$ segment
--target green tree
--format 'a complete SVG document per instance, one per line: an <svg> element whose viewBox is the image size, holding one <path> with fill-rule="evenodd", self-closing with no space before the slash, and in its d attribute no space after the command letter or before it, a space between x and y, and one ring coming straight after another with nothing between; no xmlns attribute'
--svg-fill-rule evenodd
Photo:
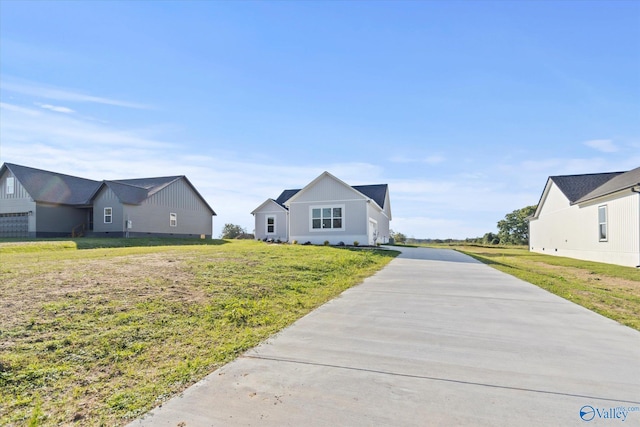
<svg viewBox="0 0 640 427"><path fill-rule="evenodd" d="M499 236L491 232L487 232L482 238L483 239L477 239L481 241L478 243L496 245L500 243L500 239Z"/></svg>
<svg viewBox="0 0 640 427"><path fill-rule="evenodd" d="M392 238L393 238L395 243L399 243L402 244L406 243L407 239L406 235L403 235L405 234L399 232L395 232L392 230L390 230L390 234Z"/></svg>
<svg viewBox="0 0 640 427"><path fill-rule="evenodd" d="M221 237L223 239L234 239L240 237L246 233L244 229L241 226L228 223L224 225L222 230Z"/></svg>
<svg viewBox="0 0 640 427"><path fill-rule="evenodd" d="M538 206L535 205L515 210L505 216L503 220L498 221L497 225L499 230L498 235L501 244L522 245L528 245L529 241L529 226L527 218L534 214L537 207Z"/></svg>

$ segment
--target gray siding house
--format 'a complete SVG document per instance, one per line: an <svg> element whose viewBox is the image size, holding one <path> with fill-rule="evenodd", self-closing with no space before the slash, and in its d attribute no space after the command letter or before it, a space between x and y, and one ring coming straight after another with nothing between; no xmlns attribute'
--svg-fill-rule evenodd
<svg viewBox="0 0 640 427"><path fill-rule="evenodd" d="M302 189L286 190L276 199L268 199L252 212L255 219L255 235L258 240L269 239L287 241L310 242L314 244L321 244L327 241L331 244L345 243L352 244L356 241L363 245L374 245L378 243L387 243L389 239L389 224L391 217L388 184L351 186L327 172L325 172Z"/></svg>
<svg viewBox="0 0 640 427"><path fill-rule="evenodd" d="M216 214L185 176L178 176L109 181L96 181L13 164L5 163L0 169L0 237L60 237L84 235L121 237L132 236L212 237L212 217Z"/></svg>

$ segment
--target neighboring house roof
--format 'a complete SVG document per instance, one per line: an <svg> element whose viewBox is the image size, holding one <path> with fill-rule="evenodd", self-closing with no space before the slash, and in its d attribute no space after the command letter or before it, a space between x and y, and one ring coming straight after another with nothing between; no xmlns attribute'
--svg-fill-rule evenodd
<svg viewBox="0 0 640 427"><path fill-rule="evenodd" d="M636 186L640 186L640 166L630 171L619 174L612 178L602 185L593 190L576 201L575 203L580 203L595 199L596 198L604 196L624 190L632 188Z"/></svg>
<svg viewBox="0 0 640 427"><path fill-rule="evenodd" d="M173 177L151 178L136 179L126 180L104 181L104 184L110 188L116 195L122 203L131 204L139 204L149 197L182 177L180 176L171 176Z"/></svg>
<svg viewBox="0 0 640 427"><path fill-rule="evenodd" d="M572 205L588 201L620 191L632 188L636 186L640 186L640 167L630 171L624 172L618 172L574 175L550 176L548 180L539 202L535 213L531 218L536 219L539 215L550 188L552 181L559 188Z"/></svg>
<svg viewBox="0 0 640 427"><path fill-rule="evenodd" d="M46 203L70 205L85 205L89 204L92 197L100 186L101 182L43 170L18 165L9 163L5 163L0 171L1 175L6 168L12 173L29 194L34 201Z"/></svg>
<svg viewBox="0 0 640 427"><path fill-rule="evenodd" d="M9 169L34 200L38 202L72 205L91 205L94 197L103 186L110 188L116 195L121 203L137 205L149 197L176 181L183 179L198 196L215 217L216 214L206 201L185 176L178 176L102 181L96 181L62 174L13 164L5 163L0 170L0 175L5 168Z"/></svg>
<svg viewBox="0 0 640 427"><path fill-rule="evenodd" d="M614 172L612 173L605 173L591 174L575 175L553 176L548 178L554 182L572 204L576 203L577 201L619 175L623 174L625 172Z"/></svg>
<svg viewBox="0 0 640 427"><path fill-rule="evenodd" d="M128 204L138 205L148 198L177 181L183 180L202 201L211 212L213 216L217 215L211 207L197 190L185 176L178 176L158 177L108 181L104 181L104 185L108 186L116 195L121 203Z"/></svg>

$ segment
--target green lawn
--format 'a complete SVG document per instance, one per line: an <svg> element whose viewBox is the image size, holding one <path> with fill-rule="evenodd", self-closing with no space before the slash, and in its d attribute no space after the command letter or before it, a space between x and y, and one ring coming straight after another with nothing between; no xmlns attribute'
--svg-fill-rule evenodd
<svg viewBox="0 0 640 427"><path fill-rule="evenodd" d="M0 425L122 425L146 412L215 369L386 265L398 253L381 250L289 245L270 245L253 241L133 239L79 239L23 242L7 240L0 243Z"/></svg>

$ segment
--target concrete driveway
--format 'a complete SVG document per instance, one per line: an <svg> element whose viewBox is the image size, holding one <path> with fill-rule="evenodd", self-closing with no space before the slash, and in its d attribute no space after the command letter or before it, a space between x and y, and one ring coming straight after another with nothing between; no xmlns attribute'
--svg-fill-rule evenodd
<svg viewBox="0 0 640 427"><path fill-rule="evenodd" d="M133 426L545 426L640 425L640 333L451 250L408 248L383 270L296 322L292 326L213 373L183 393L129 425Z"/></svg>

